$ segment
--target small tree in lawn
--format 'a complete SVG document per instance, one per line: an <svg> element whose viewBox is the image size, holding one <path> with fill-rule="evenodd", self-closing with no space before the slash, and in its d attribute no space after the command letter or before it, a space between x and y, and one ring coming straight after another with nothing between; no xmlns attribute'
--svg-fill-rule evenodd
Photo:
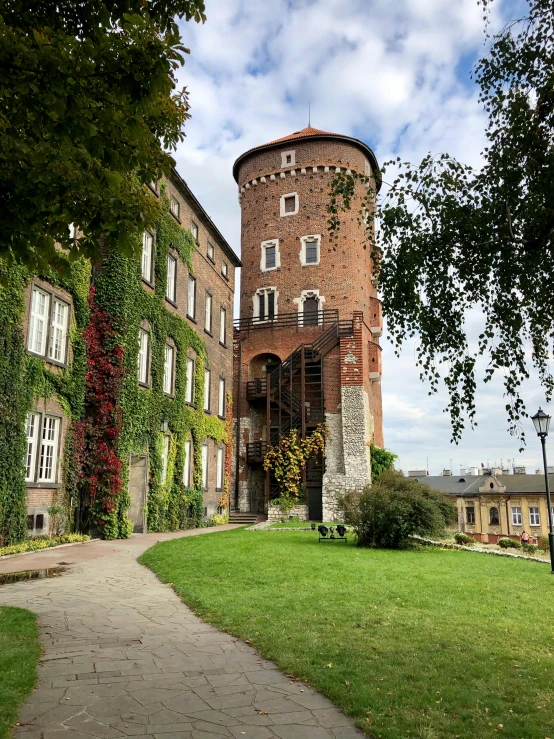
<svg viewBox="0 0 554 739"><path fill-rule="evenodd" d="M303 494L302 473L307 462L312 458L324 452L325 439L328 434L328 430L325 424L319 424L311 435L302 440L296 429L292 429L287 436L281 437L277 445L269 447L264 460L264 470L272 470L279 485L280 490L279 501L282 512L286 515L299 500Z"/></svg>
<svg viewBox="0 0 554 739"><path fill-rule="evenodd" d="M400 548L408 543L410 536L434 536L441 535L447 526L456 520L456 507L448 496L412 479L404 477L402 473L394 470L385 470L373 485L366 487L362 493L349 493L339 503L346 523L352 526L356 534L358 546L390 548Z"/></svg>

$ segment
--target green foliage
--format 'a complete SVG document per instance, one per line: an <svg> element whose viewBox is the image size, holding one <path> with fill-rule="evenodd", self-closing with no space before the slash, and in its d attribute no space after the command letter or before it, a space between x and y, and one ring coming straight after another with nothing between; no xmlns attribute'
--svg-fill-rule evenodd
<svg viewBox="0 0 554 739"><path fill-rule="evenodd" d="M523 544L522 546L522 550L526 553L532 555L536 553L538 549L538 547L534 545L530 544Z"/></svg>
<svg viewBox="0 0 554 739"><path fill-rule="evenodd" d="M549 551L549 540L547 536L540 536L538 542L538 549L541 551L545 551L543 552Z"/></svg>
<svg viewBox="0 0 554 739"><path fill-rule="evenodd" d="M204 21L204 0L139 0L44 3L31 3L16 0L0 5L0 130L1 199L3 204L3 233L0 256L25 263L34 271L43 271L49 264L56 270L64 270L64 260L54 242L70 247L70 223L79 228L79 237L69 257L99 259L98 240L106 238L121 251L130 255L137 235L156 219L158 202L144 185L168 173L173 160L168 153L183 139L183 124L189 116L187 90L177 88L177 75L188 50L183 47L176 17Z"/></svg>
<svg viewBox="0 0 554 739"><path fill-rule="evenodd" d="M522 544L517 540L505 537L499 539L497 543L500 547L505 549L509 548L520 549L522 548Z"/></svg>
<svg viewBox="0 0 554 739"><path fill-rule="evenodd" d="M552 66L554 48L551 0L526 0L527 12L518 20L508 24L491 40L488 52L475 68L474 74L488 121L482 169L475 170L446 154L425 156L420 163L387 162L383 169L389 176L376 203L376 186L364 176L339 174L334 180L329 208L329 227L335 233L340 226L340 212L350 209L353 193L365 184L371 185L364 198L364 207L379 220L380 228L375 236L373 216L367 220L367 236L372 249L388 330L397 351L417 334L417 363L433 394L437 391L442 373L450 401L447 407L452 423L453 440L458 441L468 420L473 427L475 419L476 364L481 356L487 361L483 382L489 382L496 373L503 379L509 430L524 447L525 435L520 421L527 413L519 390L532 369L536 371L548 402L554 387L550 366L554 342L554 305L551 288L554 241L554 116ZM477 347L469 345L465 316L470 309L483 317ZM481 0L487 10L493 0Z"/></svg>
<svg viewBox="0 0 554 739"><path fill-rule="evenodd" d="M32 691L38 679L37 668L41 652L36 614L23 609L5 606L0 606L0 739L11 739L16 721L19 707Z"/></svg>
<svg viewBox="0 0 554 739"><path fill-rule="evenodd" d="M454 533L454 538L457 544L468 546L472 546L475 545L475 539L467 534L460 532Z"/></svg>
<svg viewBox="0 0 554 739"><path fill-rule="evenodd" d="M406 545L411 535L428 536L436 536L442 534L446 526L454 522L456 517L456 508L448 496L412 479L404 477L400 472L389 470L381 474L378 480L361 493L350 493L342 498L339 505L344 515L345 522L353 527L357 540L358 546L373 546L387 548L398 548Z"/></svg>
<svg viewBox="0 0 554 739"><path fill-rule="evenodd" d="M38 537L33 539L29 539L18 544L9 545L4 547L0 547L0 556L10 555L22 553L29 551L35 551L63 544L83 542L90 540L90 536L78 534L64 534L53 538L45 537L47 538Z"/></svg>
<svg viewBox="0 0 554 739"><path fill-rule="evenodd" d="M386 470L393 468L395 459L399 456L383 448L378 447L372 443L370 448L371 460L372 481L374 481Z"/></svg>

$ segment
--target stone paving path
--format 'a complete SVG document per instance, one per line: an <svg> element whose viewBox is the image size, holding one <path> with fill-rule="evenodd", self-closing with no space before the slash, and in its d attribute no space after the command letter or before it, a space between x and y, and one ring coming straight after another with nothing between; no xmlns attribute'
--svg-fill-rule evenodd
<svg viewBox="0 0 554 739"><path fill-rule="evenodd" d="M21 708L16 739L123 739L136 736L145 739L219 739L229 737L252 739L349 739L364 736L333 704L308 686L288 679L273 663L261 659L255 650L240 640L219 631L197 618L169 587L136 562L136 557L164 535L144 535L123 543L105 543L104 556L91 548L95 555L87 562L80 547L80 563L58 578L27 582L0 587L0 603L27 608L38 614L44 653L39 670L39 686ZM70 548L59 551L59 561L72 561ZM214 529L205 529L185 534L211 533Z"/></svg>

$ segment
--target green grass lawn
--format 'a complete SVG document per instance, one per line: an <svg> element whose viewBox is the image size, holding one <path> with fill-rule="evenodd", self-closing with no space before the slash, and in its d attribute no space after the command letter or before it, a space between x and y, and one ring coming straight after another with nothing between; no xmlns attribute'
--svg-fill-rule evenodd
<svg viewBox="0 0 554 739"><path fill-rule="evenodd" d="M37 665L40 654L40 646L38 640L38 629L35 615L24 609L0 606L0 739L7 739L11 734L11 730L17 720L18 707L30 693L37 681Z"/></svg>
<svg viewBox="0 0 554 739"><path fill-rule="evenodd" d="M287 521L282 523L278 522L273 524L268 528L291 528L293 529L298 528L305 528L310 529L312 523L304 521L299 522ZM338 525L335 523L324 523L326 527ZM315 528L321 524L317 523Z"/></svg>
<svg viewBox="0 0 554 739"><path fill-rule="evenodd" d="M501 736L513 739L543 739L554 736L554 578L544 564L431 548L397 551L358 549L350 543L322 544L303 532L266 533L237 530L200 537L190 537L157 544L139 560L154 570L162 581L169 582L200 617L226 631L249 640L267 658L275 660L285 671L310 682L346 712L354 716L370 736L392 739L400 737L482 739Z"/></svg>

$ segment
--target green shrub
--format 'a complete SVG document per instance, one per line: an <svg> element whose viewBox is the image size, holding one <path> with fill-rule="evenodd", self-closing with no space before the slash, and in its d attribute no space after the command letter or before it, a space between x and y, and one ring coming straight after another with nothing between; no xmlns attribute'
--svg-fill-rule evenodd
<svg viewBox="0 0 554 739"><path fill-rule="evenodd" d="M21 543L4 547L0 547L0 557L2 556L23 553L29 551L35 551L47 548L61 544L82 542L90 540L90 536L77 534L65 534L51 539L47 537L38 537L27 540Z"/></svg>
<svg viewBox="0 0 554 739"><path fill-rule="evenodd" d="M510 548L521 549L522 547L521 543L517 540L505 537L498 540L498 544L500 547L505 549Z"/></svg>
<svg viewBox="0 0 554 739"><path fill-rule="evenodd" d="M475 539L467 534L459 532L454 535L454 538L457 544L468 546L471 546L475 544Z"/></svg>
<svg viewBox="0 0 554 739"><path fill-rule="evenodd" d="M538 549L538 547L534 545L530 544L523 544L522 548L524 552L528 553L529 554L535 554Z"/></svg>
<svg viewBox="0 0 554 739"><path fill-rule="evenodd" d="M542 551L548 551L549 549L549 540L547 536L542 536L540 537L539 538L538 545L538 549Z"/></svg>
<svg viewBox="0 0 554 739"><path fill-rule="evenodd" d="M446 526L456 521L456 508L448 496L412 479L404 477L402 473L394 470L385 470L374 484L365 488L363 492L347 494L339 503L345 523L352 526L359 546L374 546L386 548L396 548L406 545L411 535L428 536L441 536Z"/></svg>

